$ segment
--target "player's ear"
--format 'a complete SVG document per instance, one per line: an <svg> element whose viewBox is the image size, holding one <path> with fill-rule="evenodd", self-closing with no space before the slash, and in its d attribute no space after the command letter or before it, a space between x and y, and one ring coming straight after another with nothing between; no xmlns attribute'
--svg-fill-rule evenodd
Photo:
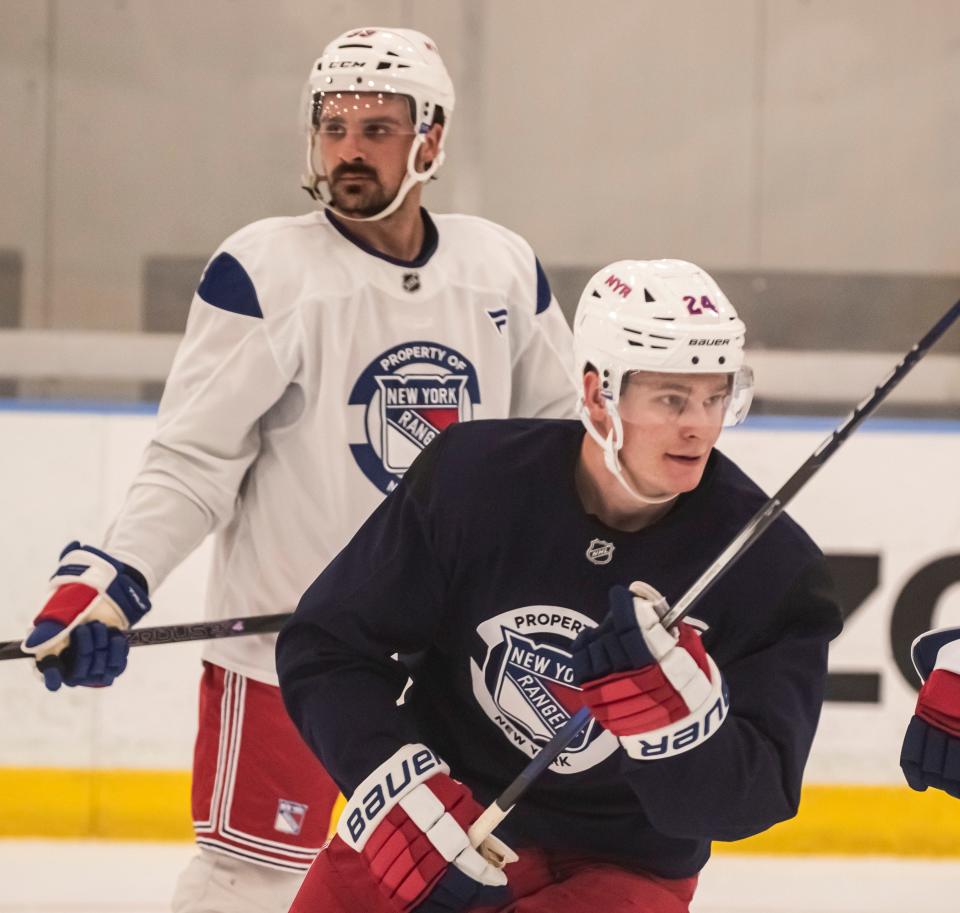
<svg viewBox="0 0 960 913"><path fill-rule="evenodd" d="M602 427L607 419L607 415L603 398L599 374L592 366L588 366L582 376L583 392L583 399L591 419L598 427Z"/></svg>
<svg viewBox="0 0 960 913"><path fill-rule="evenodd" d="M442 124L438 123L434 123L424 137L423 143L418 151L416 165L417 171L423 171L427 170L436 158L439 152L440 142L444 128Z"/></svg>

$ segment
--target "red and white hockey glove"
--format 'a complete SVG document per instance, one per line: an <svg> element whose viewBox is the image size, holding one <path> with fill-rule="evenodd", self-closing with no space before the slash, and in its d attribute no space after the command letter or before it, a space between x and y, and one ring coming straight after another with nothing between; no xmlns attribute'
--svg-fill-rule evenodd
<svg viewBox="0 0 960 913"><path fill-rule="evenodd" d="M628 589L617 585L610 590L610 611L599 626L580 632L571 648L574 679L582 689L582 699L601 726L614 733L629 756L641 760L653 760L674 756L695 748L715 733L727 716L729 702L722 676L712 658L705 651L698 631L684 621L671 631L663 627L655 604L665 605L658 591L644 582L635 582Z"/></svg>
<svg viewBox="0 0 960 913"><path fill-rule="evenodd" d="M900 764L909 786L920 792L932 786L960 799L960 627L949 627L930 631L916 638L912 645L912 660L923 684L920 691L914 715L909 724L903 741Z"/></svg>
<svg viewBox="0 0 960 913"><path fill-rule="evenodd" d="M140 573L100 550L74 541L61 552L59 566L50 581L50 593L21 647L24 651L33 654L48 690L55 691L63 685L108 686L125 670L129 646L123 632L142 618L150 608L146 583Z"/></svg>
<svg viewBox="0 0 960 913"><path fill-rule="evenodd" d="M503 862L492 864L470 845L466 832L483 811L467 787L450 777L448 767L437 755L421 744L405 745L369 775L354 792L341 814L337 834L347 845L363 855L379 888L399 910L421 913L454 913L474 906L500 903L505 900L507 879L501 865L516 861L518 856L498 839L489 836L483 846Z"/></svg>

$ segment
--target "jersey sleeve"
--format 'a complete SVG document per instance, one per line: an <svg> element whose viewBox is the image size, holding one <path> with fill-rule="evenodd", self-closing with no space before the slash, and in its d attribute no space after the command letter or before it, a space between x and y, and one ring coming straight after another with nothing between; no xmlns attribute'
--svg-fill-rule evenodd
<svg viewBox="0 0 960 913"><path fill-rule="evenodd" d="M442 434L420 454L395 490L380 505L341 552L304 594L293 616L278 636L276 655L280 687L287 710L306 741L347 796L360 781L404 744L421 741L414 725L398 702L407 680L407 671L394 655L416 653L428 647L442 618L446 581L433 493L433 476L445 439Z"/></svg>
<svg viewBox="0 0 960 913"><path fill-rule="evenodd" d="M799 804L802 776L817 725L825 691L828 642L840 632L841 620L830 577L822 558L817 558L803 570L786 594L780 609L793 621L770 646L722 667L730 698L730 714L716 734L694 750L666 759L638 762L624 755L621 766L655 830L673 837L731 841L750 836L795 815Z"/></svg>
<svg viewBox="0 0 960 913"><path fill-rule="evenodd" d="M573 345L572 332L552 292L545 272L533 252L528 249L529 268L522 284L522 299L515 304L521 320L514 320L511 416L546 418L575 418L577 389L573 373Z"/></svg>
<svg viewBox="0 0 960 913"><path fill-rule="evenodd" d="M296 371L296 355L289 341L294 337L291 314L265 318L260 294L241 259L224 248L210 261L191 304L186 330L168 377L159 410L155 434L146 449L140 469L106 537L103 548L142 572L152 590L214 528L231 517L244 476L260 449L259 420L284 391Z"/></svg>

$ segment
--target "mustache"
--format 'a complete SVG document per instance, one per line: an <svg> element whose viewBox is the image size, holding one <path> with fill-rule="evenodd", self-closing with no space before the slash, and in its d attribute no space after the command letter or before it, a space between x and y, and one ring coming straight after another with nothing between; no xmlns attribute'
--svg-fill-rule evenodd
<svg viewBox="0 0 960 913"><path fill-rule="evenodd" d="M351 177L368 177L377 181L378 177L376 170L371 167L364 164L354 163L352 164L342 164L335 167L331 175L332 182L334 182Z"/></svg>

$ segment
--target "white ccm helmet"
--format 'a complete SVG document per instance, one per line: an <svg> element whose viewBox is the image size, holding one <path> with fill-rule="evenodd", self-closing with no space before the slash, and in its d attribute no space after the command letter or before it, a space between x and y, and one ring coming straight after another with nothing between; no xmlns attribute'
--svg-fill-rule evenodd
<svg viewBox="0 0 960 913"><path fill-rule="evenodd" d="M593 424L581 394L580 417L588 433L603 448L605 465L631 495L643 503L665 503L676 495L653 499L640 495L624 476L618 453L623 443L623 426L618 406L623 379L632 371L675 373L726 373L732 375L730 398L724 417L724 426L736 425L745 418L752 400L753 371L743 363L745 327L728 299L710 275L694 264L682 260L664 259L647 261L625 260L609 264L590 278L580 298L574 320L574 350L578 378L589 364L598 371L605 408L611 419L611 429L605 439Z"/></svg>
<svg viewBox="0 0 960 913"><path fill-rule="evenodd" d="M302 186L316 200L343 217L356 221L375 221L390 215L399 207L414 184L426 182L434 176L444 161L444 144L455 100L453 84L435 45L428 36L410 29L370 27L350 30L329 43L313 66L305 88L307 143L307 169ZM380 212L368 217L345 216L332 207L327 175L316 173L313 156L319 116L325 94L361 93L388 93L409 97L416 135L408 156L405 178L394 199ZM443 109L444 128L436 158L426 170L418 172L415 167L416 157L432 124L438 107Z"/></svg>

